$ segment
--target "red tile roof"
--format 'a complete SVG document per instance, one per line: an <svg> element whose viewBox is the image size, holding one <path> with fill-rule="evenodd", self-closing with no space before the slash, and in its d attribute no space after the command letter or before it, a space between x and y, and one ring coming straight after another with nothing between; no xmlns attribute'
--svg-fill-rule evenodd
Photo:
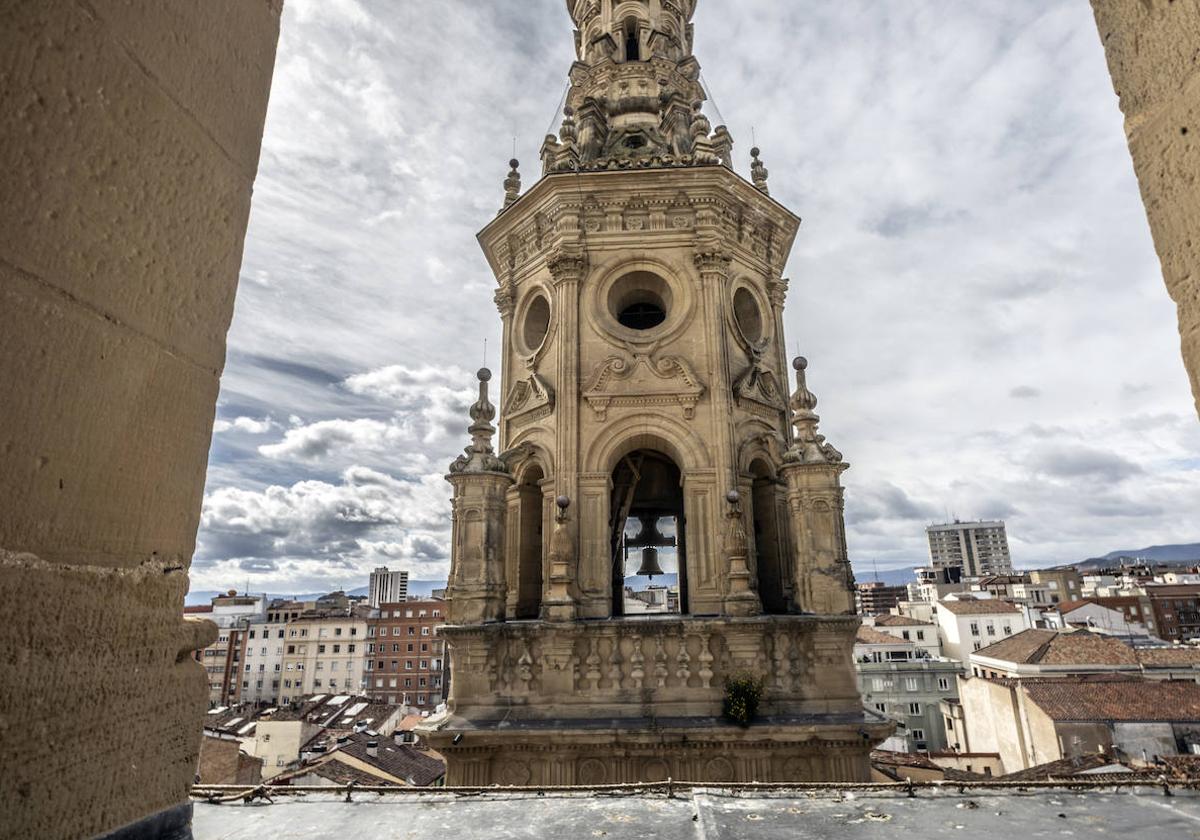
<svg viewBox="0 0 1200 840"><path fill-rule="evenodd" d="M909 644L908 640L905 640L887 633L879 631L865 625L861 625L857 630L856 635L856 644L877 644L898 645Z"/></svg>
<svg viewBox="0 0 1200 840"><path fill-rule="evenodd" d="M1084 630L1069 632L1035 629L1028 629L976 651L971 655L991 658L1019 664L1062 665L1091 665L1136 666L1138 661L1137 653L1130 647L1114 637L1100 635Z"/></svg>
<svg viewBox="0 0 1200 840"><path fill-rule="evenodd" d="M1187 722L1200 722L1200 684L1189 681L1169 681L1111 677L1106 679L1071 678L1054 680L1046 679L1030 679L1007 682L1019 684L1031 701L1054 721Z"/></svg>
<svg viewBox="0 0 1200 840"><path fill-rule="evenodd" d="M939 608L943 608L955 615L985 615L1019 613L1020 609L1013 603L999 599L966 599L964 600L945 600L938 603Z"/></svg>
<svg viewBox="0 0 1200 840"><path fill-rule="evenodd" d="M889 614L879 614L872 619L875 626L932 626L932 622L926 622L918 619L903 615Z"/></svg>

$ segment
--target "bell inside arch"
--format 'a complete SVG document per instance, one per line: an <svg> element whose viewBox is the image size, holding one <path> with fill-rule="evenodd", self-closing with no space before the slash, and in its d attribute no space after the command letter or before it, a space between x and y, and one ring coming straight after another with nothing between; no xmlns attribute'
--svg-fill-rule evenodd
<svg viewBox="0 0 1200 840"><path fill-rule="evenodd" d="M640 576L644 576L651 579L656 575L660 575L664 574L658 560L658 551L656 547L652 546L647 546L642 549L641 556L642 554L641 564L636 574Z"/></svg>

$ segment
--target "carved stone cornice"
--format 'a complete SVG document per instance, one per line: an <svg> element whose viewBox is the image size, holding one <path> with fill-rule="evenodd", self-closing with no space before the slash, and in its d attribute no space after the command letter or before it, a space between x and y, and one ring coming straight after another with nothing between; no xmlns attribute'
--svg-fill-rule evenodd
<svg viewBox="0 0 1200 840"><path fill-rule="evenodd" d="M789 280L785 278L780 277L767 280L767 293L772 306L781 311L785 304L789 284Z"/></svg>
<svg viewBox="0 0 1200 840"><path fill-rule="evenodd" d="M546 264L555 285L570 281L579 282L583 277L587 264L586 256L582 253L564 249L556 249L547 256Z"/></svg>
<svg viewBox="0 0 1200 840"><path fill-rule="evenodd" d="M731 255L728 251L718 248L705 248L695 252L693 258L695 266L702 276L713 274L723 277L728 276L732 259Z"/></svg>

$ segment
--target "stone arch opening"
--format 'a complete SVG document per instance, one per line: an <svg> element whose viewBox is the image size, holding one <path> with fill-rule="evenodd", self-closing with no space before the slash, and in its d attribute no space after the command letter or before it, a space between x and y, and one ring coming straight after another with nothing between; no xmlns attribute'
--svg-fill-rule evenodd
<svg viewBox="0 0 1200 840"><path fill-rule="evenodd" d="M786 578L783 560L782 529L779 521L778 484L771 467L760 457L751 462L749 470L752 477L751 509L753 533L754 561L758 583L758 590L764 613L778 614L787 612Z"/></svg>
<svg viewBox="0 0 1200 840"><path fill-rule="evenodd" d="M671 457L657 449L636 449L620 458L612 472L610 539L612 558L612 615L617 616L629 615L684 614L688 613L683 486L681 469Z"/></svg>
<svg viewBox="0 0 1200 840"><path fill-rule="evenodd" d="M622 25L622 38L624 45L624 60L627 62L640 61L641 57L639 31L639 21L635 18L628 18Z"/></svg>
<svg viewBox="0 0 1200 840"><path fill-rule="evenodd" d="M544 541L544 493L541 485L545 477L543 469L536 463L530 465L522 474L517 489L518 500L517 575L517 594L514 619L532 619L540 617L543 589Z"/></svg>

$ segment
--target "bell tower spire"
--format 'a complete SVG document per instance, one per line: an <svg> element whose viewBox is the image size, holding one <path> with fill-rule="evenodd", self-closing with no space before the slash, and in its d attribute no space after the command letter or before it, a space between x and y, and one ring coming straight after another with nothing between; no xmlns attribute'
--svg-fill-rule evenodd
<svg viewBox="0 0 1200 840"><path fill-rule="evenodd" d="M768 193L766 167L755 150L747 181L731 168L732 136L708 118L693 45L694 0L569 0L577 51L561 127L542 146L543 177L523 190L515 160L505 184L504 207L477 236L499 285L495 297L503 327L498 411L488 398L486 370L480 373L480 398L470 409L471 444L449 470L454 497L447 639L453 670L448 717L429 721L428 742L448 758L448 784L601 784L684 778L697 781L867 781L871 745L889 734L890 724L863 711L851 656L856 630L839 476L848 466L821 434L802 358L795 362L796 394L790 399L782 313L789 285L782 273L801 220ZM762 681L764 727L719 724L727 683L747 674Z"/></svg>
<svg viewBox="0 0 1200 840"><path fill-rule="evenodd" d="M543 174L564 171L625 168L631 166L679 166L720 163L731 166L732 138L724 125L713 130L701 111L706 95L699 79L701 67L692 52L694 0L625 0L566 0L575 27L576 60L570 71L570 84L559 134L546 136L542 149Z"/></svg>

